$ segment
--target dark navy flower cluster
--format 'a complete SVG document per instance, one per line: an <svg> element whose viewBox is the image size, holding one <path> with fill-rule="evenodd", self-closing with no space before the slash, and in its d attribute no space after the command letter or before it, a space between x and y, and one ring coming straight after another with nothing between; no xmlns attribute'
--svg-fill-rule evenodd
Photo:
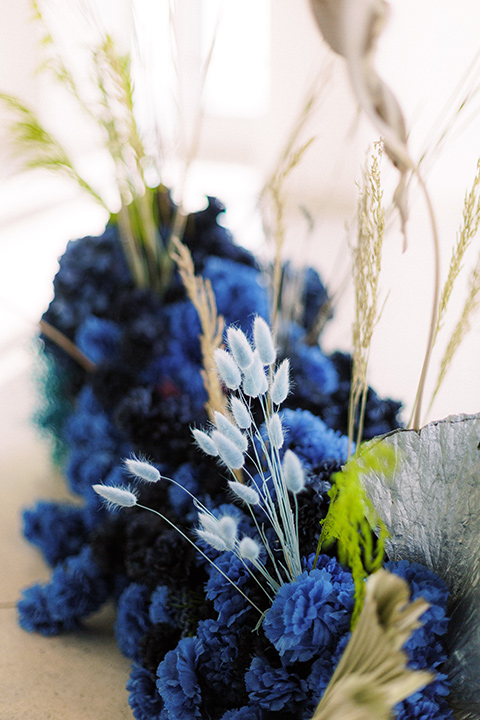
<svg viewBox="0 0 480 720"><path fill-rule="evenodd" d="M133 663L128 686L132 711L136 720L277 720L310 718L349 639L354 587L351 574L333 555L321 555L316 568L312 567L319 526L328 509L329 476L347 459L346 412L348 402L350 357L338 354L328 358L308 337L328 297L316 271L306 272L303 316L290 329L285 351L291 358L292 390L280 415L285 442L280 455L294 450L307 474L306 487L298 496L299 542L303 571L294 582L284 582L271 601L264 595L258 571L249 572L236 555L219 552L198 538L203 557L172 525L193 538L198 516L189 492L217 519L228 513L243 534L255 534L253 515L235 505L214 458L201 456L191 441L190 427L206 424L197 315L175 274L164 299L133 286L116 228L110 225L102 236L69 242L54 282L55 296L43 318L70 338L95 365L93 373L82 370L44 338L53 376L61 376L55 432L65 446L65 471L70 489L84 501L79 506L41 502L24 513L24 535L37 546L53 569L50 582L26 589L18 605L20 622L24 629L50 635L76 628L111 598L117 605L115 631L120 649ZM207 209L188 218L185 240L191 249L197 270L211 281L220 314L249 333L253 316L268 317L268 292L253 256L233 243L229 233L218 221L223 206L210 197ZM398 708L400 719L444 720L452 717L446 703L448 689L441 668L446 656L441 640L446 631L446 591L441 581L422 567L399 562L390 568L408 580L414 597L421 594L431 605L423 626L413 635L407 647L413 668L435 668L437 680ZM162 518L132 507L116 513L105 508L91 488L96 482L110 488L133 483L138 502L162 513ZM370 388L365 425L367 437L397 428L399 403L380 399ZM134 484L121 461L133 453L145 455L175 483ZM260 508L252 512L260 526L265 521ZM271 561L263 550L262 561L270 572ZM257 607L265 614L260 627Z"/></svg>

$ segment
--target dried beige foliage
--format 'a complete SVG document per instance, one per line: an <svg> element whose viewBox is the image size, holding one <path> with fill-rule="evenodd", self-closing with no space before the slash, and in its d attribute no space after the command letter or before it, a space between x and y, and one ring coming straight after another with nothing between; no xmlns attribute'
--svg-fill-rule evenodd
<svg viewBox="0 0 480 720"><path fill-rule="evenodd" d="M384 570L380 570L367 579L364 605L349 642L322 698L311 720L390 720L395 705L433 680L433 675L425 671L415 671L407 668L408 655L401 649L414 630L421 624L418 620L429 606L421 598L409 603L409 588L404 580Z"/></svg>
<svg viewBox="0 0 480 720"><path fill-rule="evenodd" d="M394 200L399 210L403 229L407 219L406 182L407 172L414 167L406 146L407 134L403 113L393 93L377 72L374 63L377 39L381 33L388 13L388 4L383 0L311 0L312 9L320 31L332 50L345 58L348 73L355 96L360 105L373 122L381 135L385 145L386 152L401 174L400 181L394 196Z"/></svg>
<svg viewBox="0 0 480 720"><path fill-rule="evenodd" d="M222 335L224 327L224 318L218 315L215 298L210 281L196 276L192 257L188 248L182 243L178 237L174 236L171 241L175 249L172 253L172 258L176 263L183 283L189 297L199 316L202 330L199 338L203 360L202 376L208 396L206 407L209 417L213 422L215 410L227 415L229 414L221 383L215 368L214 351L222 345Z"/></svg>

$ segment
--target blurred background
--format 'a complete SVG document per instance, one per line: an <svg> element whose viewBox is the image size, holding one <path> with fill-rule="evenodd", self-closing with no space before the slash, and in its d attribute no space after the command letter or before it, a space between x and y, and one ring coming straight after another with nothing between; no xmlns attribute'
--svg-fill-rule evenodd
<svg viewBox="0 0 480 720"><path fill-rule="evenodd" d="M342 59L334 56L322 42L306 0L134 0L50 0L40 5L58 44L80 79L84 68L82 58L99 22L133 55L139 117L147 135L160 125L162 179L191 210L203 207L207 193L218 196L228 207L224 221L240 242L268 258L258 201L259 193L272 174L313 90L315 103L299 139L316 138L287 183L287 252L298 265L313 263L333 294L343 288L335 309L335 317L321 337L325 351L350 348L353 301L350 284L348 237L352 235L362 166L377 137L368 120L360 114L350 92ZM390 0L390 18L378 46L377 68L402 104L408 122L411 154L416 160L429 150L424 171L434 204L441 235L443 278L446 273L462 214L463 197L473 181L480 152L480 65L478 35L480 8L476 0ZM57 260L69 239L101 232L108 217L70 182L39 170L18 174L19 162L9 135L7 114L0 113L0 388L18 376L32 362L29 347L39 317L50 301ZM372 345L369 381L379 393L404 401L406 421L414 398L426 344L432 293L433 249L425 204L415 182L411 185L407 252L402 252L403 238L391 201L397 173L384 162L384 174L388 232L385 244L380 300L386 304ZM66 145L82 173L116 203L111 169L97 133L64 90L46 73L37 72L44 58L40 41L42 34L29 0L0 1L0 92L15 95L35 110L49 130ZM438 419L449 414L480 411L480 317L460 349L428 419ZM434 359L430 388L436 377L436 367L465 298L469 269L477 263L480 239L470 249ZM182 167L198 127L202 127L195 159L183 186ZM202 68L214 35L217 39L201 102ZM172 27L168 13L175 7L175 52L172 56ZM131 38L135 23L138 43Z"/></svg>

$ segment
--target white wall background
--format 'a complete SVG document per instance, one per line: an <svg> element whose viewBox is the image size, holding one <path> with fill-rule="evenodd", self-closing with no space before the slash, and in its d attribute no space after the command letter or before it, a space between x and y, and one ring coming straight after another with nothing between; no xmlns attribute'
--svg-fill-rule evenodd
<svg viewBox="0 0 480 720"><path fill-rule="evenodd" d="M274 165L314 78L319 72L325 85L317 110L303 136L316 135L316 140L301 166L293 172L289 185L289 240L298 258L317 263L334 290L348 270L344 225L353 219L357 185L368 144L376 137L368 122L359 116L346 81L341 59L334 58L321 43L306 0L223 0L224 7L241 9L232 40L218 45L217 65L213 65L197 165L193 169L189 190L192 200L200 193L217 193L230 207L228 220L242 240L253 246L261 240L255 196ZM472 181L480 151L480 119L476 112L479 102L474 95L479 77L452 102L451 98L464 72L479 51L480 6L476 0L391 0L391 17L379 47L377 66L402 103L411 132L410 147L415 158L438 138L438 117L446 103L451 115L470 92L473 98L454 126L455 130L427 177L440 225L444 273L461 216L463 195ZM10 334L22 326L21 314L33 323L48 298L56 257L69 237L101 230L105 217L69 185L43 176L11 177L16 167L4 121L0 127L0 294L0 323ZM424 349L430 305L432 254L426 212L418 190L412 189L408 253L402 254L398 223L394 222L386 244L382 294L389 298L372 347L370 381L379 391L412 402ZM107 182L108 170L98 152L98 139L60 92L33 72L40 62L37 27L29 21L29 1L0 0L0 90L16 94L34 106L48 125L54 129L96 181ZM217 0L179 0L179 55L187 120L193 117L200 55L207 45L200 32L220 4ZM434 417L456 412L474 412L480 410L480 381L477 370L480 358L479 318L457 360L433 412ZM150 46L160 52L160 95L174 78L165 61L165 34L160 25L167 6L166 0L138 0L138 12L152 32ZM351 297L347 291L324 338L328 349L350 345ZM91 3L114 22L114 31L125 42L129 20L125 2L100 0ZM80 28L69 18L72 1L52 2L48 5L54 21L62 27L62 16L67 16L64 37L70 50L69 33ZM306 225L298 208L304 204L316 221L307 242ZM386 199L393 188L395 173L386 169ZM171 106L162 105L166 124L174 126ZM466 279L457 287L457 304L462 302ZM219 38L227 37L229 17L225 14L225 28L220 27ZM476 261L480 239L468 262ZM148 13L158 13L149 24ZM466 129L462 118L472 118ZM238 104L243 95L247 105Z"/></svg>

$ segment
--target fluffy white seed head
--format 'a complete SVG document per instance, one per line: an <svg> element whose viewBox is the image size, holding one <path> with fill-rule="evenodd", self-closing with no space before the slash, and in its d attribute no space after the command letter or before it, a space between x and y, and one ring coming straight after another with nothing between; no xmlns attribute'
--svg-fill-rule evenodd
<svg viewBox="0 0 480 720"><path fill-rule="evenodd" d="M266 321L262 317L258 316L254 319L253 333L256 350L263 365L270 365L275 362L276 354L273 338L270 328Z"/></svg>
<svg viewBox="0 0 480 720"><path fill-rule="evenodd" d="M283 446L284 438L282 426L280 417L278 413L274 413L271 417L267 419L266 425L267 429L268 437L271 443L275 448L279 449Z"/></svg>
<svg viewBox="0 0 480 720"><path fill-rule="evenodd" d="M226 418L222 413L215 411L214 414L214 420L217 427L225 436L235 443L242 453L246 452L248 448L248 440L237 427Z"/></svg>
<svg viewBox="0 0 480 720"><path fill-rule="evenodd" d="M137 497L134 492L127 488L108 486L100 484L96 484L92 486L94 491L106 501L109 507L131 507L137 505Z"/></svg>
<svg viewBox="0 0 480 720"><path fill-rule="evenodd" d="M124 464L129 473L136 478L148 482L157 482L161 479L161 475L157 468L145 461L133 457L128 459L125 459Z"/></svg>
<svg viewBox="0 0 480 720"><path fill-rule="evenodd" d="M234 494L244 502L249 505L258 505L260 498L258 492L253 488L239 482L235 481L229 481L228 483L230 488Z"/></svg>
<svg viewBox="0 0 480 720"><path fill-rule="evenodd" d="M242 378L240 370L233 357L224 349L217 348L214 352L214 358L218 374L225 386L231 390L235 390L241 385Z"/></svg>
<svg viewBox="0 0 480 720"><path fill-rule="evenodd" d="M285 400L288 395L290 389L289 370L289 360L285 359L278 368L275 374L270 391L270 395L272 402L276 405L281 405Z"/></svg>
<svg viewBox="0 0 480 720"><path fill-rule="evenodd" d="M242 330L231 326L227 330L227 338L228 346L239 368L243 371L250 367L253 361L253 352L249 342Z"/></svg>
<svg viewBox="0 0 480 720"><path fill-rule="evenodd" d="M257 350L253 354L253 361L250 367L244 371L244 378L242 388L245 395L255 398L260 396L267 392L268 388L268 382L264 368L264 367L258 355Z"/></svg>
<svg viewBox="0 0 480 720"><path fill-rule="evenodd" d="M225 543L228 550L233 550L237 536L237 522L232 516L224 515L218 522L217 530L218 534L222 539Z"/></svg>
<svg viewBox="0 0 480 720"><path fill-rule="evenodd" d="M243 429L247 429L251 426L252 422L252 417L250 412L246 405L238 398L233 396L230 399L230 408L234 418L239 428Z"/></svg>
<svg viewBox="0 0 480 720"><path fill-rule="evenodd" d="M213 430L211 437L220 458L229 469L240 469L244 464L244 455L235 443L218 430Z"/></svg>
<svg viewBox="0 0 480 720"><path fill-rule="evenodd" d="M198 513L198 520L201 525L203 529L214 534L217 534L218 520L213 516L206 513Z"/></svg>
<svg viewBox="0 0 480 720"><path fill-rule="evenodd" d="M258 559L260 553L260 549L258 543L250 537L244 537L239 544L239 553L241 557L252 562L256 562Z"/></svg>
<svg viewBox="0 0 480 720"><path fill-rule="evenodd" d="M218 451L214 443L208 434L201 430L194 428L192 430L192 434L196 442L202 451L209 455L215 457L219 455Z"/></svg>
<svg viewBox="0 0 480 720"><path fill-rule="evenodd" d="M227 550L227 546L222 538L214 533L207 531L208 530L197 529L198 536L215 549L222 552Z"/></svg>
<svg viewBox="0 0 480 720"><path fill-rule="evenodd" d="M289 491L295 494L299 493L305 486L305 474L300 460L296 454L291 450L287 450L284 456L282 466L286 485Z"/></svg>

